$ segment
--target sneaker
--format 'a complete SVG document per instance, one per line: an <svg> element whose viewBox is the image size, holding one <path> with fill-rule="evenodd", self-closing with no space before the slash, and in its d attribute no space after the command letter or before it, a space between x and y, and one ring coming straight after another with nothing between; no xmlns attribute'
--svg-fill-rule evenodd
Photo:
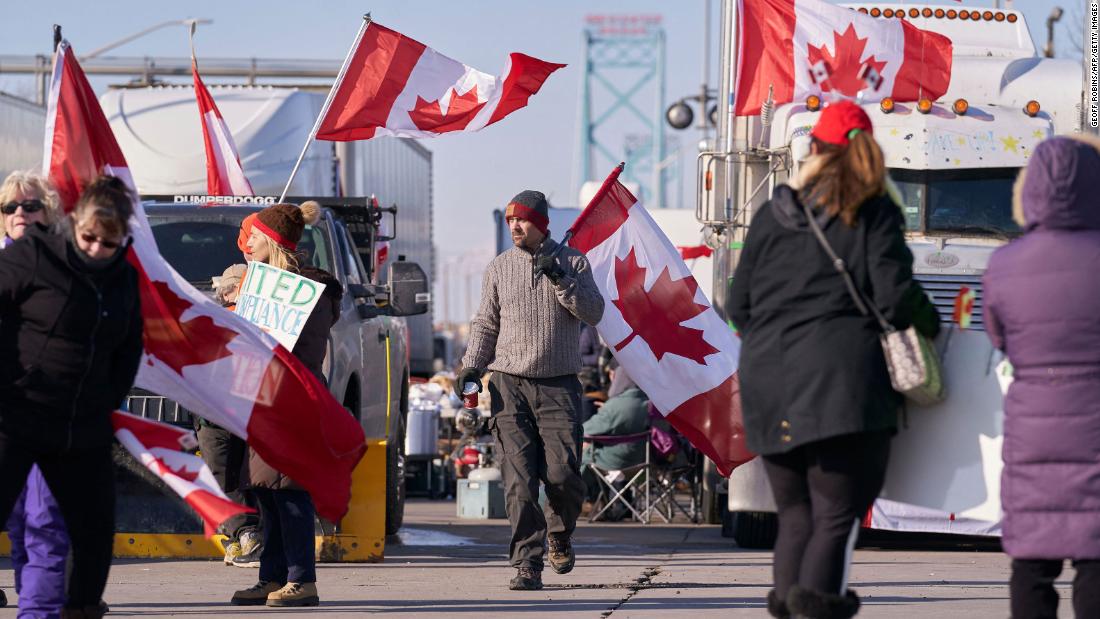
<svg viewBox="0 0 1100 619"><path fill-rule="evenodd" d="M517 568L517 574L510 582L509 589L514 590L541 590L543 587L541 576L541 572L530 568Z"/></svg>
<svg viewBox="0 0 1100 619"><path fill-rule="evenodd" d="M319 606L319 598L316 583L302 583L288 582L285 586L268 594L265 605L273 607L296 607Z"/></svg>
<svg viewBox="0 0 1100 619"><path fill-rule="evenodd" d="M231 566L236 558L240 556L241 552L241 547L240 542L234 541L226 544L225 547L224 563Z"/></svg>
<svg viewBox="0 0 1100 619"><path fill-rule="evenodd" d="M559 574L565 574L570 572L573 568L575 564L575 554L571 544L571 538L558 539L560 538L550 537L548 541L549 550L548 555L548 561L553 570Z"/></svg>
<svg viewBox="0 0 1100 619"><path fill-rule="evenodd" d="M254 568L258 568L260 564L260 559L263 549L262 540L259 534L254 531L246 531L241 534L239 542L240 548L240 552L231 562L235 567Z"/></svg>
<svg viewBox="0 0 1100 619"><path fill-rule="evenodd" d="M264 581L260 581L251 587L235 592L231 599L231 604L236 605L264 605L267 601L269 594L279 590L284 586L280 583Z"/></svg>

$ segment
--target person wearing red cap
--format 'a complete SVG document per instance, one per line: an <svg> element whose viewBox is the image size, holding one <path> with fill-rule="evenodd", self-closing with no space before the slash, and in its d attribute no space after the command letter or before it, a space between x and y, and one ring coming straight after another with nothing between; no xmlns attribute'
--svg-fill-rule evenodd
<svg viewBox="0 0 1100 619"><path fill-rule="evenodd" d="M571 572L576 558L570 541L586 492L579 472L581 388L577 375L581 368L580 323L595 324L602 318L604 303L585 256L572 248L560 245L549 237L548 203L540 191L523 191L508 203L505 215L515 245L492 260L485 273L480 308L471 323L466 353L454 387L460 398L464 383L480 384L484 371L493 370L490 385L493 433L500 458L511 530L510 563L518 572L509 585L512 590L541 590L544 554L557 574ZM545 515L538 501L540 480L545 483L548 506Z"/></svg>
<svg viewBox="0 0 1100 619"><path fill-rule="evenodd" d="M913 257L905 242L903 213L886 192L886 172L869 117L859 106L845 100L827 106L812 132L811 155L801 166L796 183L781 185L754 216L730 289L730 316L743 338L740 362L741 395L748 447L762 456L777 507L779 523L773 566L774 588L767 596L767 609L775 617L847 618L859 612L859 598L844 582L858 526L883 486L891 441L903 397L892 389L875 318L859 305L817 236L816 227L853 277L861 299L873 304L899 330L913 326L931 338L939 331L939 316L912 274Z"/></svg>

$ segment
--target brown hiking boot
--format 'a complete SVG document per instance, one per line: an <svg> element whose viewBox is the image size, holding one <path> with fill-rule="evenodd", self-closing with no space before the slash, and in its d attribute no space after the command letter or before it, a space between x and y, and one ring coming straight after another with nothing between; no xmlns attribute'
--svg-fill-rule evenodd
<svg viewBox="0 0 1100 619"><path fill-rule="evenodd" d="M320 601L315 583L302 583L288 582L285 586L269 594L266 601L266 606L277 607L295 607L318 606Z"/></svg>
<svg viewBox="0 0 1100 619"><path fill-rule="evenodd" d="M553 570L559 574L565 574L570 572L573 568L575 564L575 554L571 544L571 538L558 539L560 538L550 537L548 541L549 550L548 555L548 561Z"/></svg>
<svg viewBox="0 0 1100 619"><path fill-rule="evenodd" d="M522 567L517 569L517 574L510 582L509 589L514 590L541 590L543 587L541 576L541 572L530 568L524 568Z"/></svg>
<svg viewBox="0 0 1100 619"><path fill-rule="evenodd" d="M236 605L263 605L267 603L268 595L279 590L283 585L279 583L266 581L260 581L251 587L241 590L235 592L231 599L231 604Z"/></svg>

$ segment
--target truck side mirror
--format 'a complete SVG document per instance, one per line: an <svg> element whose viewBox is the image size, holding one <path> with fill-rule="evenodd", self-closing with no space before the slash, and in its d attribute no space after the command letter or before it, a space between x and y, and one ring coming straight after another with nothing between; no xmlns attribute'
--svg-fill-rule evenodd
<svg viewBox="0 0 1100 619"><path fill-rule="evenodd" d="M394 316L409 316L423 314L429 311L431 296L429 290L427 277L420 265L412 262L396 261L389 264L388 279L388 285L390 289L390 314Z"/></svg>

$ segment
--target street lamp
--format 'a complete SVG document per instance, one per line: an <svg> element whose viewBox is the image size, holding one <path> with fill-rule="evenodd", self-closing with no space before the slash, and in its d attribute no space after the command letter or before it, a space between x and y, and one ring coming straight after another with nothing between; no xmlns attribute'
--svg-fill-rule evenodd
<svg viewBox="0 0 1100 619"><path fill-rule="evenodd" d="M195 19L190 18L179 20L171 20L159 23L94 50L81 58L81 61L97 57L102 54L157 30L167 27L177 25L181 25L191 28L198 24L212 24L214 20L208 19Z"/></svg>

